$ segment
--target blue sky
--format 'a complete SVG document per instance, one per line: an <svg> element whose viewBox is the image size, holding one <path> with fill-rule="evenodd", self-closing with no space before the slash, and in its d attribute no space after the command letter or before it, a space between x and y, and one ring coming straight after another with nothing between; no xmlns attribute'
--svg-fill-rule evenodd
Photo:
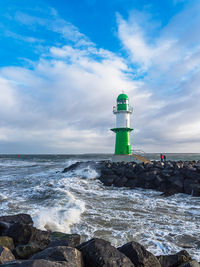
<svg viewBox="0 0 200 267"><path fill-rule="evenodd" d="M199 33L200 23L200 3L196 0L185 1L181 0L150 1L132 0L83 0L65 1L43 0L39 1L11 0L0 1L0 153L76 153L113 152L114 148L115 137L109 129L115 125L115 118L111 111L119 93L123 90L129 95L134 111L132 118L132 125L135 131L131 136L133 148L142 149L147 152L199 152L200 138L200 111L199 107L200 87L200 37Z"/></svg>

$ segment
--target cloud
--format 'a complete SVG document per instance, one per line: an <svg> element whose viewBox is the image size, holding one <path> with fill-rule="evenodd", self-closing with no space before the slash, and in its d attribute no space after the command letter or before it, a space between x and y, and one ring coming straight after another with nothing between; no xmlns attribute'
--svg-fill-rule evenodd
<svg viewBox="0 0 200 267"><path fill-rule="evenodd" d="M199 139L200 131L199 127L200 119L200 112L198 102L200 95L199 79L200 77L199 57L200 53L199 38L197 31L200 25L199 10L199 3L188 5L183 11L173 17L169 23L163 29L158 29L152 41L150 40L148 30L144 27L140 26L142 20L147 20L142 13L142 18L138 19L132 12L128 21L118 16L119 29L118 34L124 48L128 51L130 60L138 65L139 70L145 73L142 86L140 86L140 90L146 90L152 93L151 97L152 103L158 104L151 112L143 116L140 122L136 117L136 126L138 130L135 135L135 142L139 144L148 150L161 151L178 152L176 151L184 152L188 151L199 152L200 138Z"/></svg>
<svg viewBox="0 0 200 267"><path fill-rule="evenodd" d="M34 31L39 27L58 34L60 41L50 45L41 44L45 47L39 59L32 64L31 68L11 66L0 68L0 145L2 153L68 153L113 152L114 148L115 136L109 129L115 126L115 117L112 113L112 108L119 93L123 90L129 95L134 112L132 118L134 132L132 138L133 147L148 152L198 152L200 131L200 113L197 101L200 96L200 79L199 64L200 48L197 44L199 39L196 33L199 27L198 6L190 5L187 9L173 17L169 23L163 28L154 20L151 14L132 11L127 21L119 14L117 15L118 35L124 50L129 54L127 58L102 48L98 48L93 42L76 27L67 21L60 18L56 10L52 10L50 17L35 16L18 12L14 18L17 22L27 26ZM180 28L188 18L192 18L189 24L182 31Z"/></svg>
<svg viewBox="0 0 200 267"><path fill-rule="evenodd" d="M113 152L115 135L110 130L114 125L114 116L112 113L112 107L118 94L125 88L129 91L136 92L138 83L131 80L127 73L128 69L126 64L123 59L111 52L103 49L97 49L93 43L84 43L84 46L71 45L65 45L61 47L49 47L49 53L42 57L35 64L32 70L24 67L5 67L0 69L1 84L0 89L0 93L6 92L5 95L7 104L10 103L2 117L0 128L1 128L0 143L5 152L5 143L8 152L13 146L13 153L16 146L18 149L18 153L36 153L46 151L50 153L60 153ZM5 102L4 95L0 94L0 101ZM21 144L21 151L19 151L18 144Z"/></svg>

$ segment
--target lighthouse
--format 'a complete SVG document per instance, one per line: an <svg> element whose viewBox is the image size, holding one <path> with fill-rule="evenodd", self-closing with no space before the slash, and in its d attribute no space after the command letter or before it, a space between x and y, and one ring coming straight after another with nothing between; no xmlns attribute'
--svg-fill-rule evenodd
<svg viewBox="0 0 200 267"><path fill-rule="evenodd" d="M130 115L132 114L133 110L131 106L129 104L129 99L127 95L123 93L117 97L117 105L113 107L113 112L116 116L116 128L112 128L111 130L116 133L115 151L115 155L131 155L130 133L130 132L134 129L130 128Z"/></svg>

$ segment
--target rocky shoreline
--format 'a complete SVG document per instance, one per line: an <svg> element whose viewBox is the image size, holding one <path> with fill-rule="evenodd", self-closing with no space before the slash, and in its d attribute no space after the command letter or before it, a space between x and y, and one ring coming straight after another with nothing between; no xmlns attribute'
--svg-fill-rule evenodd
<svg viewBox="0 0 200 267"><path fill-rule="evenodd" d="M63 172L71 172L79 168L86 167L92 167L96 169L99 174L98 179L106 186L126 187L130 188L134 188L153 189L162 192L164 196L168 196L179 193L183 193L198 197L200 196L200 160L198 161L168 161L164 162L156 161L152 161L149 163L145 163L127 162L129 163L121 162L116 162L106 161L94 162L90 161L86 162L78 162L73 164L67 168L64 169Z"/></svg>
<svg viewBox="0 0 200 267"><path fill-rule="evenodd" d="M200 267L200 265L197 261L193 260L186 250L182 250L176 254L155 256L147 250L140 244L134 241L127 243L120 247L116 248L109 243L109 242L102 239L95 238L80 244L81 238L79 234L68 234L57 232L43 231L38 229L33 226L33 221L30 215L26 214L16 214L18 215L6 216L0 216L0 266L11 267L81 267L167 267Z"/></svg>

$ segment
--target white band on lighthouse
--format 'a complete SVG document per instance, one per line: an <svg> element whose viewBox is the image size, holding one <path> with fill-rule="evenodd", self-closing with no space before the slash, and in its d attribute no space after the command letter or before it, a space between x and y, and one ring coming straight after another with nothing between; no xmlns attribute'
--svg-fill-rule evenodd
<svg viewBox="0 0 200 267"><path fill-rule="evenodd" d="M130 128L130 113L125 112L121 111L123 112L118 112L116 115L116 128Z"/></svg>

